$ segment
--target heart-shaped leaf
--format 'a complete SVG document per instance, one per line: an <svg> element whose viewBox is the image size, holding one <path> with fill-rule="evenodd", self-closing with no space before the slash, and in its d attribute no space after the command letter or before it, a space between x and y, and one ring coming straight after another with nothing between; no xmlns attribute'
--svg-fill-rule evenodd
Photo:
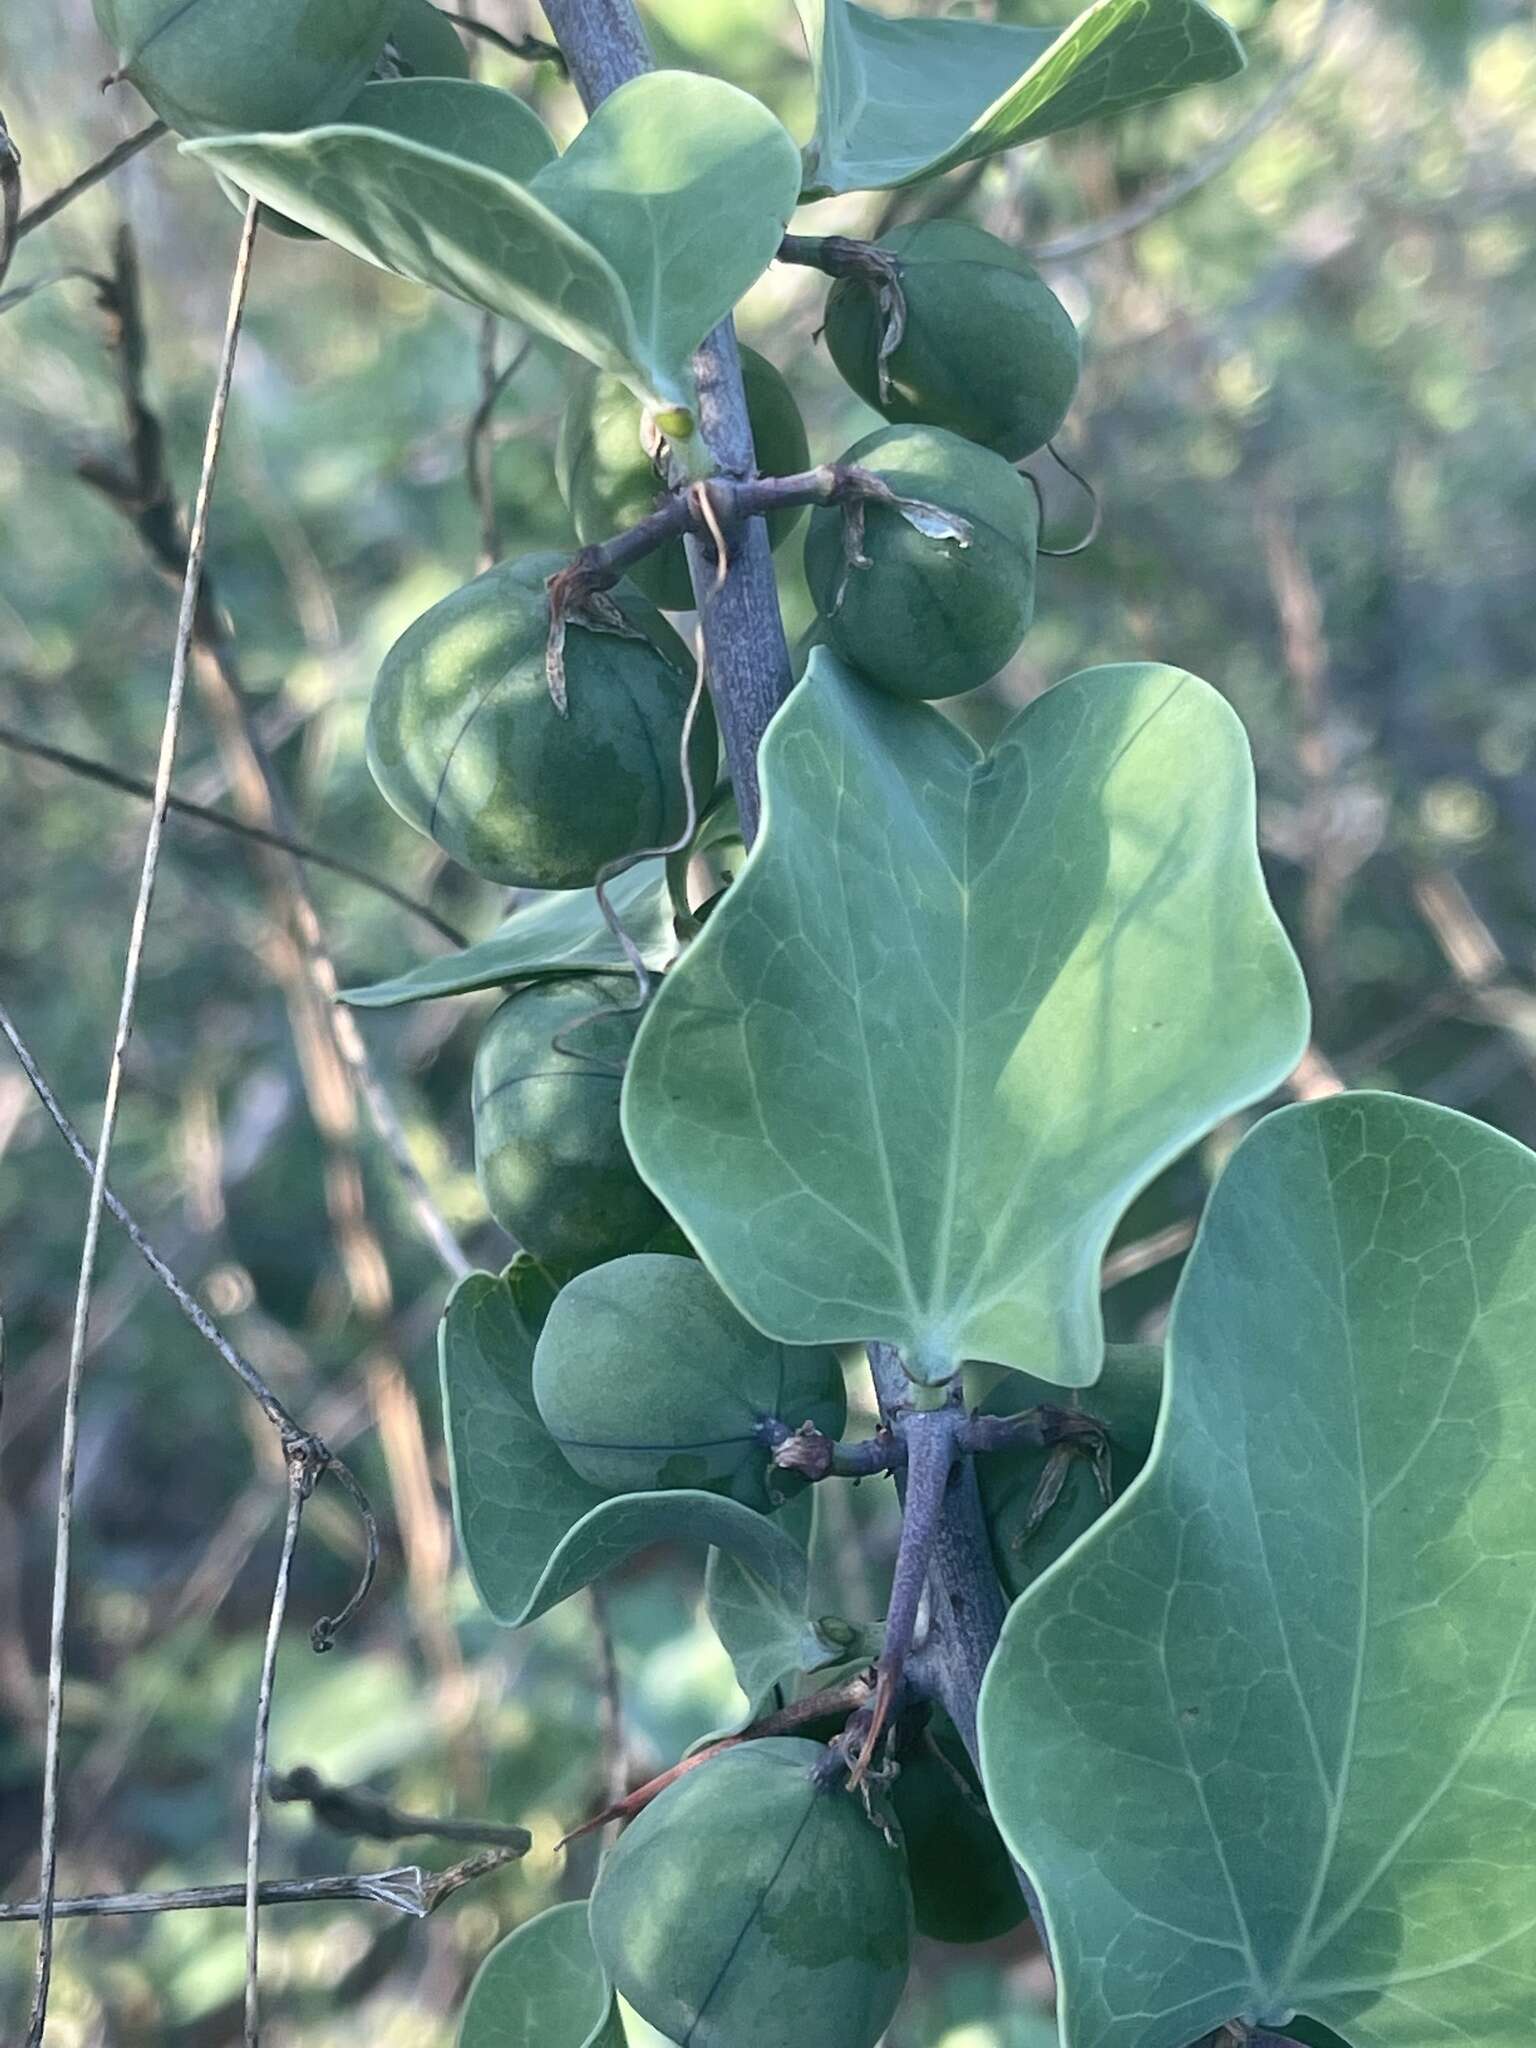
<svg viewBox="0 0 1536 2048"><path fill-rule="evenodd" d="M495 89L458 81L416 80L395 83L386 126L361 126L372 105L365 89L346 121L295 133L221 137L186 146L242 188L372 263L526 324L623 379L644 403L691 406L690 356L771 261L798 198L800 158L783 127L758 101L720 80L686 73L654 72L625 83L601 104L564 156L549 160L540 153L548 137L526 107ZM456 148L403 131L396 115L403 95L433 95L429 133L440 138L445 95L474 96L474 117ZM491 161L487 135L514 136L528 167L508 173L506 151Z"/></svg>
<svg viewBox="0 0 1536 2048"><path fill-rule="evenodd" d="M798 0L817 75L817 132L806 154L807 199L855 189L896 187L927 179L958 165L1233 74L1243 68L1242 48L1226 23L1197 0L1096 0L1064 30L1036 29L958 19L891 19L847 0Z"/></svg>
<svg viewBox="0 0 1536 2048"><path fill-rule="evenodd" d="M508 1934L486 1958L472 1982L461 2017L457 2048L626 2048L626 2036L613 1995L591 1945L586 1902L576 1901L553 1906Z"/></svg>
<svg viewBox="0 0 1536 2048"><path fill-rule="evenodd" d="M545 1430L532 1397L531 1378L535 1338L557 1290L535 1262L520 1256L502 1276L474 1273L459 1284L449 1300L440 1329L440 1368L456 1518L466 1562L480 1598L494 1617L507 1626L522 1626L648 1545L671 1540L727 1549L745 1559L759 1578L792 1600L805 1570L803 1552L775 1520L718 1495L693 1490L609 1495L580 1479Z"/></svg>
<svg viewBox="0 0 1536 2048"><path fill-rule="evenodd" d="M390 979L341 992L341 999L356 1007L385 1008L577 973L631 974L629 962L601 912L593 890L560 890L534 893L489 937L456 953L438 956ZM609 904L648 966L659 971L677 950L665 860L643 860L606 887Z"/></svg>
<svg viewBox="0 0 1536 2048"><path fill-rule="evenodd" d="M750 1703L758 1703L799 1676L878 1657L883 1634L881 1628L849 1623L836 1616L809 1613L810 1584L806 1555L811 1543L816 1494L813 1488L792 1501L775 1517L781 1527L795 1534L802 1555L799 1575L769 1581L739 1555L717 1549L711 1553L705 1579L705 1603L710 1622L732 1662L738 1684Z"/></svg>
<svg viewBox="0 0 1536 2048"><path fill-rule="evenodd" d="M1532 1317L1536 1294L1536 1154L1450 1110L1383 1095L1357 1095L1277 1112L1240 1144L1213 1194L1171 1315L1164 1415L1147 1469L1125 1499L1013 1608L983 1687L980 1722L984 1778L995 1816L1041 1893L1061 1983L1064 2048L1181 2048L1234 2018L1284 2033L1298 2011L1357 2048L1526 2048L1536 2005L1536 1481Z"/></svg>
<svg viewBox="0 0 1536 2048"><path fill-rule="evenodd" d="M1098 1268L1111 1230L1132 1194L1222 1115L1266 1092L1296 1064L1307 1034L1300 970L1265 896L1255 848L1252 771L1244 734L1221 697L1190 675L1146 664L1086 671L1045 694L1015 718L989 754L927 706L889 699L820 648L763 744L764 827L740 876L660 989L631 1054L622 1104L631 1155L746 1317L792 1344L880 1339L899 1347L914 1378L940 1384L967 1358L996 1362L1066 1386L1091 1383L1103 1357Z"/></svg>

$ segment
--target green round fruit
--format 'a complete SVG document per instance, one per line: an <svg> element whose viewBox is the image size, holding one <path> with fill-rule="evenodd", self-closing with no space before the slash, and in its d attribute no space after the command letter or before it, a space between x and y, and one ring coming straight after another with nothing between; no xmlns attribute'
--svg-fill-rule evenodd
<svg viewBox="0 0 1536 2048"><path fill-rule="evenodd" d="M762 1425L776 1419L794 1430L807 1421L835 1440L847 1422L843 1376L833 1350L782 1345L746 1323L697 1259L641 1253L585 1271L559 1294L540 1333L533 1366L533 1397L549 1432L578 1474L613 1493L692 1487L726 1495L765 1513L804 1484L793 1474L774 1470Z"/></svg>
<svg viewBox="0 0 1536 2048"><path fill-rule="evenodd" d="M338 116L369 75L385 46L394 0L209 0L94 0L98 26L117 50L120 67L154 110L173 129L187 136L299 129Z"/></svg>
<svg viewBox="0 0 1536 2048"><path fill-rule="evenodd" d="M622 583L608 594L627 625L623 633L569 620L563 645L568 710L562 715L551 699L545 665L550 616L545 580L565 559L548 554L499 565L438 603L408 628L386 656L374 689L367 724L367 756L377 784L394 809L462 865L492 881L543 889L590 885L606 862L675 840L686 820L679 745L693 679L692 663L676 634L647 602ZM706 699L696 720L689 760L699 807L713 791L717 765L716 729Z"/></svg>
<svg viewBox="0 0 1536 2048"><path fill-rule="evenodd" d="M616 377L585 375L564 411L556 454L556 479L579 538L585 545L605 541L653 511L664 486L641 442L642 410L632 393ZM794 474L809 466L809 448L804 426L790 389L774 366L750 348L741 348L743 380L760 472L770 475ZM665 610L692 608L694 599L683 543L679 541L644 558L628 572L639 589ZM777 548L794 528L803 507L777 512L767 521L771 544Z"/></svg>
<svg viewBox="0 0 1536 2048"><path fill-rule="evenodd" d="M976 1775L957 1733L947 1719L928 1745L903 1758L890 1796L907 1854L917 1930L929 1938L953 1944L986 1942L1009 1932L1025 1918L1026 1907L1007 1849L991 1817Z"/></svg>
<svg viewBox="0 0 1536 2048"><path fill-rule="evenodd" d="M822 1785L814 1773L827 1752L804 1739L766 1739L725 1751L674 1782L631 1824L601 1869L590 1903L590 1926L598 1958L615 1989L665 2038L703 2048L874 2048L897 2007L908 1970L912 1913L905 1860L841 1783Z"/></svg>
<svg viewBox="0 0 1536 2048"><path fill-rule="evenodd" d="M388 33L401 73L407 76L469 79L471 70L468 52L453 25L430 0L395 0Z"/></svg>
<svg viewBox="0 0 1536 2048"><path fill-rule="evenodd" d="M847 564L844 510L836 504L815 509L805 542L805 572L826 641L877 685L898 697L940 699L973 689L1000 671L1017 650L1033 618L1040 507L1032 485L1000 457L937 427L889 427L854 445L840 460L873 471L902 497L931 504L967 523L969 542L924 533L897 507L870 501L864 506L863 566Z"/></svg>
<svg viewBox="0 0 1536 2048"><path fill-rule="evenodd" d="M1029 263L990 233L960 221L932 221L898 229L875 246L896 259L907 311L903 336L887 361L888 390L880 389L879 350L884 324L875 285L860 277L839 277L828 296L824 331L831 358L852 390L892 422L942 426L1015 462L1037 451L1059 431L1074 398L1080 373L1080 343L1074 323L1061 302Z"/></svg>
<svg viewBox="0 0 1536 2048"><path fill-rule="evenodd" d="M647 1246L666 1226L668 1218L634 1169L619 1126L621 1073L639 1021L635 1012L618 1007L628 987L605 978L567 978L526 987L509 998L490 1018L477 1048L472 1087L477 1175L491 1214L523 1247L552 1269L575 1271Z"/></svg>

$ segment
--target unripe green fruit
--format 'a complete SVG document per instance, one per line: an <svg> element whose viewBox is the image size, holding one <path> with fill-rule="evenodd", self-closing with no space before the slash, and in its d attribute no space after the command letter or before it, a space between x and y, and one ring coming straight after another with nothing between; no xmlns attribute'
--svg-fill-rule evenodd
<svg viewBox="0 0 1536 2048"><path fill-rule="evenodd" d="M187 136L299 129L339 116L368 76L386 43L394 0L217 0L95 0L96 21L118 53L120 67L154 110L173 129Z"/></svg>
<svg viewBox="0 0 1536 2048"><path fill-rule="evenodd" d="M929 1746L903 1758L890 1795L907 1854L917 1930L931 1939L957 1944L986 1942L1009 1932L1024 1919L1026 1908L1008 1851L990 1815L976 1776L957 1734L947 1720Z"/></svg>
<svg viewBox="0 0 1536 2048"><path fill-rule="evenodd" d="M575 1470L593 1484L617 1493L686 1487L721 1493L765 1513L804 1485L797 1475L774 1470L761 1425L775 1419L794 1429L808 1421L835 1440L846 1424L845 1385L835 1352L828 1349L785 1346L760 1333L739 1314L697 1259L641 1253L584 1272L563 1289L548 1314L535 1351L532 1392L544 1424Z"/></svg>
<svg viewBox="0 0 1536 2048"><path fill-rule="evenodd" d="M642 444L642 409L632 393L615 377L584 375L563 416L556 453L556 479L580 540L586 545L604 542L653 511L664 486ZM750 348L741 348L743 379L759 471L766 475L795 474L809 466L809 448L804 426L790 389L774 366ZM683 543L678 541L642 559L627 573L638 588L656 604L668 610L688 609L695 603ZM803 508L790 508L773 514L767 522L771 543L776 549L793 529Z"/></svg>
<svg viewBox="0 0 1536 2048"><path fill-rule="evenodd" d="M550 613L544 580L565 558L538 554L500 565L443 599L409 627L386 656L375 685L367 726L367 756L377 784L394 809L463 865L491 881L543 889L590 885L605 862L675 840L686 819L679 745L694 672L681 640L645 600L622 584L608 594L630 629L626 634L569 620L563 645L568 709L562 715L550 697L546 665ZM716 779L717 741L707 699L697 715L689 760L698 804L706 803Z"/></svg>
<svg viewBox="0 0 1536 2048"><path fill-rule="evenodd" d="M636 1013L620 1008L620 994L610 979L569 978L530 986L514 994L490 1018L477 1049L472 1087L477 1177L494 1218L534 1256L554 1269L577 1270L649 1245L666 1225L666 1214L640 1179L628 1155L619 1124L620 1075L638 1024Z"/></svg>
<svg viewBox="0 0 1536 2048"><path fill-rule="evenodd" d="M946 428L1015 462L1037 451L1059 430L1073 401L1080 372L1080 342L1071 316L1032 266L993 235L961 221L934 221L897 229L876 246L898 260L907 316L902 338L887 360L887 391L880 389L879 350L884 323L876 289L861 277L839 277L828 296L824 332L831 357L850 387L892 423L923 423Z"/></svg>
<svg viewBox="0 0 1536 2048"><path fill-rule="evenodd" d="M812 1775L826 1753L819 1745L799 1739L766 1739L725 1751L675 1781L633 1821L602 1867L589 1905L593 1947L611 1983L667 2040L708 2048L874 2048L898 2005L908 1970L912 1910L904 1858L839 1781L824 1787Z"/></svg>
<svg viewBox="0 0 1536 2048"><path fill-rule="evenodd" d="M922 533L896 505L865 503L862 549L867 566L848 566L843 508L836 505L816 508L804 543L806 576L826 641L875 684L897 696L930 700L960 694L993 677L1016 652L1033 618L1039 509L1033 486L1000 457L938 428L892 426L852 446L840 460L871 470L903 498L924 502L966 522L969 542Z"/></svg>

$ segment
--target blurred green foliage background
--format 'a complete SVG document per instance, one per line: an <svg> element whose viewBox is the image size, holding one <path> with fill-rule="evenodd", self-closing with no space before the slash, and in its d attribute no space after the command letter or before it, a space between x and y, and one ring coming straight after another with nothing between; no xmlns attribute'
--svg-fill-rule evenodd
<svg viewBox="0 0 1536 2048"><path fill-rule="evenodd" d="M1536 1143L1536 350L1536 29L1522 0L1226 0L1253 58L1247 78L907 194L826 202L798 227L861 234L920 212L955 211L1036 252L1085 333L1087 374L1062 450L1103 495L1104 531L1087 554L1043 565L1039 622L1011 672L957 714L980 727L1076 666L1143 655L1188 666L1226 690L1254 736L1269 875L1315 987L1318 1053L1306 1082L1398 1087L1468 1110ZM493 1814L534 1828L535 1854L420 1925L362 1907L274 1909L264 1923L269 2038L276 2048L446 2044L466 1978L502 1929L589 1879L593 1852L551 1846L604 1797L602 1638L584 1598L513 1637L485 1621L451 1553L432 1344L445 1283L366 1124L352 1184L346 1109L291 987L294 945L248 846L182 819L165 857L114 1163L117 1189L292 1407L347 1444L384 1515L385 1572L363 1618L327 1659L308 1651L306 1625L346 1597L358 1541L340 1497L322 1489L307 1518L277 1694L272 1761L376 1786L415 1811ZM571 362L327 248L262 237L213 526L210 574L301 830L481 934L505 912L505 894L443 866L376 796L361 756L365 698L382 651L414 616L476 569L486 538L465 470L487 348L518 364L484 436L503 550L570 545L551 460ZM253 1690L281 1515L282 1479L267 1431L115 1234L105 1242L84 1415L67 1709L64 1891L226 1880L239 1871ZM129 520L78 472L125 454L113 333L89 281L69 277L0 317L0 718L8 730L152 775L175 604ZM0 1891L33 1889L58 1412L86 1187L8 1056L0 1057L0 1282L9 1351L0 1444ZM0 995L88 1135L95 1131L145 821L143 804L0 744ZM208 178L161 141L21 246L9 285L65 268L102 272L127 221L142 270L149 393L182 497L194 480L239 218ZM62 2048L207 2048L239 2038L239 1914L65 1924L50 2037ZM727 1664L699 1612L700 1558L662 1556L607 1589L628 1768L648 1774L741 1707ZM0 22L0 99L34 200L144 120L128 89L97 90L109 61L85 0L21 1ZM438 1202L481 1264L505 1256L470 1173L469 1066L489 998L368 1016L366 1036ZM891 2048L1040 2048L1042 1976L1024 1938L979 1953L927 1946ZM649 0L661 61L724 73L807 132L809 72L790 0ZM818 457L832 457L873 424L814 345L825 279L778 266L744 308L743 332L793 379ZM1179 1267L1169 1256L1235 1133L1225 1129L1137 1202L1107 1307L1112 1336L1155 1335ZM363 887L316 869L309 878L343 985L392 973L442 946L429 927ZM823 1517L823 1565L843 1613L876 1615L892 1541L890 1500L868 1486ZM298 1874L453 1860L449 1847L348 1842L285 1806L270 1821L267 1869ZM233 760L207 697L194 690L177 787L227 806ZM530 97L563 137L580 111L556 75L480 49L479 75ZM0 2037L15 2034L31 1963L31 1931L0 1929ZM1086 502L1063 471L1037 463L1058 540L1082 532ZM1235 160L1170 206L1157 197L1263 109ZM794 545L779 556L791 631L810 621ZM521 0L481 0L481 15L514 35L543 26ZM926 10L1050 21L1036 0ZM361 1212L383 1253L388 1299L354 1233Z"/></svg>

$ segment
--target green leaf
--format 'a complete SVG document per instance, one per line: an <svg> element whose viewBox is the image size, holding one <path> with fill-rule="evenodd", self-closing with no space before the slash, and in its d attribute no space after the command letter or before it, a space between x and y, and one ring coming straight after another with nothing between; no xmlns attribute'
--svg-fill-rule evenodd
<svg viewBox="0 0 1536 2048"><path fill-rule="evenodd" d="M1149 1465L1126 1499L1014 1606L982 1690L982 1769L994 1815L1041 1892L1060 1978L1064 2048L1179 2048L1235 2017L1284 2032L1298 2011L1357 2048L1527 2047L1536 2000L1536 1808L1531 1715L1536 1696L1536 1377L1530 1368L1536 1268L1536 1155L1467 1118L1423 1103L1366 1093L1285 1110L1263 1121L1237 1149L1212 1197L1172 1310L1164 1414Z"/></svg>
<svg viewBox="0 0 1536 2048"><path fill-rule="evenodd" d="M341 1000L357 1007L384 1008L578 973L630 974L632 970L600 910L594 890L549 890L532 894L489 937L456 953L438 956L387 980L341 992ZM659 971L677 950L664 860L654 859L641 862L606 887L609 903L648 966Z"/></svg>
<svg viewBox="0 0 1536 2048"><path fill-rule="evenodd" d="M514 1930L484 1960L471 1985L460 2020L457 2048L627 2048L613 1993L603 1975L592 1946L585 1901L557 1904Z"/></svg>
<svg viewBox="0 0 1536 2048"><path fill-rule="evenodd" d="M1054 1453L1049 1449L1028 1447L985 1455L975 1461L996 1569L1010 1597L1016 1597L1102 1516L1106 1504L1091 1460L1081 1453L1066 1453L1059 1493L1042 1515L1034 1515L1037 1494ZM1009 1415L1048 1403L1082 1411L1104 1425L1110 1440L1109 1472L1116 1496L1124 1491L1142 1468L1150 1450L1159 1411L1163 1359L1158 1346L1109 1346L1101 1372L1090 1388L1064 1396L1062 1390L1024 1375L1008 1374L981 1405L983 1413Z"/></svg>
<svg viewBox="0 0 1536 2048"><path fill-rule="evenodd" d="M534 1344L556 1290L548 1275L530 1259L518 1258L503 1275L470 1274L450 1296L440 1330L440 1368L456 1518L466 1562L480 1598L494 1617L507 1626L522 1626L648 1545L670 1540L730 1549L769 1584L792 1589L805 1564L795 1541L770 1518L718 1495L689 1490L650 1494L608 1494L580 1479L542 1426L530 1389Z"/></svg>
<svg viewBox="0 0 1536 2048"><path fill-rule="evenodd" d="M719 1549L712 1551L704 1580L707 1617L731 1660L740 1689L754 1706L799 1676L861 1661L872 1662L878 1656L883 1630L851 1624L836 1616L809 1614L810 1585L807 1562L816 1495L813 1488L792 1501L775 1519L787 1532L795 1530L800 1552L800 1571L770 1581L740 1557Z"/></svg>
<svg viewBox="0 0 1536 2048"><path fill-rule="evenodd" d="M188 150L256 196L372 263L526 324L623 379L643 402L692 405L690 356L771 261L797 199L799 156L779 122L754 98L719 80L685 73L656 71L624 84L600 105L564 156L549 161L553 146L533 115L510 95L462 81L397 81L386 127L359 125L378 103L361 94L346 121L295 133L222 137L188 145ZM401 132L396 116L403 97L433 95L429 141ZM438 112L452 94L476 111L465 143L447 146ZM508 171L506 150L490 163L486 137L492 130L525 167Z"/></svg>
<svg viewBox="0 0 1536 2048"><path fill-rule="evenodd" d="M969 161L1227 77L1243 69L1242 48L1226 23L1197 0L1095 0L1064 30L1037 29L953 19L891 19L846 0L797 0L817 73L817 132L806 154L806 198L865 188L892 188L927 179Z"/></svg>
<svg viewBox="0 0 1536 2048"><path fill-rule="evenodd" d="M1306 1040L1307 1010L1298 966L1263 892L1255 844L1251 762L1241 728L1221 697L1194 677L1150 664L1090 670L1045 693L1010 724L990 754L927 706L891 700L821 649L764 740L764 828L739 878L660 989L631 1054L623 1097L624 1132L637 1165L746 1316L767 1333L796 1344L880 1339L899 1347L914 1378L941 1383L966 1359L990 1360L1066 1386L1092 1382L1103 1355L1097 1276L1108 1235L1132 1195L1221 1116L1263 1094L1293 1068Z"/></svg>

